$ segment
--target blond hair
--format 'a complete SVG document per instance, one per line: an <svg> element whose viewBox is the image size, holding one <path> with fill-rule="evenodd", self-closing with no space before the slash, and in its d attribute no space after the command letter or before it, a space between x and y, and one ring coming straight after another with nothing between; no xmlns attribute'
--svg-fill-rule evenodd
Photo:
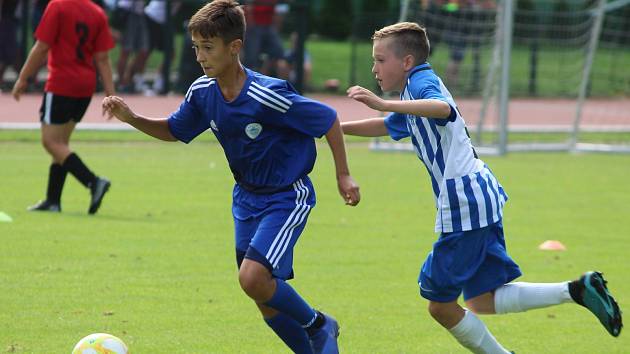
<svg viewBox="0 0 630 354"><path fill-rule="evenodd" d="M371 40L379 40L392 37L393 41L391 43L393 51L397 57L401 58L407 55L412 55L415 59L417 65L426 61L429 54L430 46L425 27L421 26L416 23L410 22L400 22L383 28L374 32Z"/></svg>
<svg viewBox="0 0 630 354"><path fill-rule="evenodd" d="M246 27L244 13L238 2L231 0L215 0L199 9L191 18L188 24L188 29L191 34L195 32L200 34L203 38L218 37L222 39L224 43L228 43L234 40L239 39L243 40Z"/></svg>

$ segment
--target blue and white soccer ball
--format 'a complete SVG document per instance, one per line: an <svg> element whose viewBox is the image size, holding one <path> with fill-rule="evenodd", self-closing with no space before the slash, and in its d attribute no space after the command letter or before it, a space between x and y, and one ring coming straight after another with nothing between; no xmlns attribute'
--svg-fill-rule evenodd
<svg viewBox="0 0 630 354"><path fill-rule="evenodd" d="M129 352L127 347L122 340L112 335L104 333L95 333L87 336L80 340L75 346L71 354L128 354Z"/></svg>

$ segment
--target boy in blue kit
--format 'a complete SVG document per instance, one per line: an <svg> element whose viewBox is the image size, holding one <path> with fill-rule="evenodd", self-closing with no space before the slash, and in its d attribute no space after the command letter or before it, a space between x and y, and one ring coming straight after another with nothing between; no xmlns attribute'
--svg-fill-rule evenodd
<svg viewBox="0 0 630 354"><path fill-rule="evenodd" d="M210 128L223 148L236 182L233 192L233 215L235 226L236 257L239 268L239 282L245 293L255 301L266 322L291 350L297 353L337 353L338 324L333 318L315 310L303 300L285 280L292 278L293 249L304 228L310 211L315 205L314 189L308 175L312 170L316 156L314 137L326 136L334 158L339 191L347 205L355 206L360 200L359 190L348 170L342 131L335 111L326 105L301 96L285 81L265 76L243 67L239 59L245 25L243 12L236 1L217 0L202 7L190 20L188 27L197 59L206 74L191 85L179 109L168 118L152 119L134 114L120 97L108 97L103 100L103 110L147 134L162 140L188 142Z"/></svg>
<svg viewBox="0 0 630 354"><path fill-rule="evenodd" d="M376 110L391 112L387 117L342 123L344 134L373 137L390 135L395 140L410 137L418 158L425 164L430 176L437 209L435 230L440 236L422 267L418 281L421 296L429 300L429 311L433 318L449 331L461 345L476 353L509 353L496 340L475 314L498 314L518 312L570 302L578 303L593 312L612 336L619 336L622 325L621 311L606 287L606 282L599 272L588 272L579 279L569 282L543 284L537 283L511 282L522 274L519 267L507 254L502 225L502 212L507 196L499 182L484 162L478 158L468 136L464 122L451 95L426 61L429 51L429 43L425 29L417 24L404 22L389 26L375 32L373 39L373 72L382 90L400 92L401 101L383 100L367 89L355 85L348 90L348 96ZM468 310L457 303L457 299L462 292Z"/></svg>

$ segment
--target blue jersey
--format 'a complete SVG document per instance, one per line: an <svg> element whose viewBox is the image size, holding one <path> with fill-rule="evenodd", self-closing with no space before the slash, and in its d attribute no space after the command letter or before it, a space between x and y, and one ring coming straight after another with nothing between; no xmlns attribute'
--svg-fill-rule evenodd
<svg viewBox="0 0 630 354"><path fill-rule="evenodd" d="M410 73L401 96L401 100L428 99L437 99L447 102L451 107L451 115L446 119L440 119L395 113L389 114L384 121L391 137L396 140L410 137L418 158L423 162L429 173L434 193L437 211L435 232L453 232L475 230L495 223L501 220L503 206L507 200L507 196L502 187L487 166L477 157L468 135L464 121L451 95L440 79L432 70L427 62L414 68Z"/></svg>
<svg viewBox="0 0 630 354"><path fill-rule="evenodd" d="M168 124L171 134L179 140L187 143L206 130L210 128L223 148L231 170L237 183L248 190L260 193L269 193L291 187L293 183L311 172L316 158L316 149L314 137L320 137L326 134L336 119L336 112L328 106L299 95L291 85L285 81L273 78L245 69L247 77L243 87L237 98L229 102L224 99L215 79L203 76L195 81L190 87L180 108L169 117Z"/></svg>

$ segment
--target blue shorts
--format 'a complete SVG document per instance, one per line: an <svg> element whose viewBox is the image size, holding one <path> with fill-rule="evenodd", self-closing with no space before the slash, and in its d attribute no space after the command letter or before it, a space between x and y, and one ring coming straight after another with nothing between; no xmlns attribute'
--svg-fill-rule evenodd
<svg viewBox="0 0 630 354"><path fill-rule="evenodd" d="M286 190L270 194L259 194L247 191L238 185L234 186L232 211L235 225L235 243L239 267L243 257L252 259L264 265L269 269L273 276L284 280L292 278L293 272L293 249L306 224L310 211L315 205L315 191L308 176L300 179Z"/></svg>
<svg viewBox="0 0 630 354"><path fill-rule="evenodd" d="M503 232L502 221L496 223L483 228L469 231L448 233L442 233L439 239L434 243L432 252L430 252L422 267L418 280L421 296L429 300L437 302L448 302L455 301L463 291L464 301L494 290L504 284L508 283L521 275L519 267L507 254Z"/></svg>

